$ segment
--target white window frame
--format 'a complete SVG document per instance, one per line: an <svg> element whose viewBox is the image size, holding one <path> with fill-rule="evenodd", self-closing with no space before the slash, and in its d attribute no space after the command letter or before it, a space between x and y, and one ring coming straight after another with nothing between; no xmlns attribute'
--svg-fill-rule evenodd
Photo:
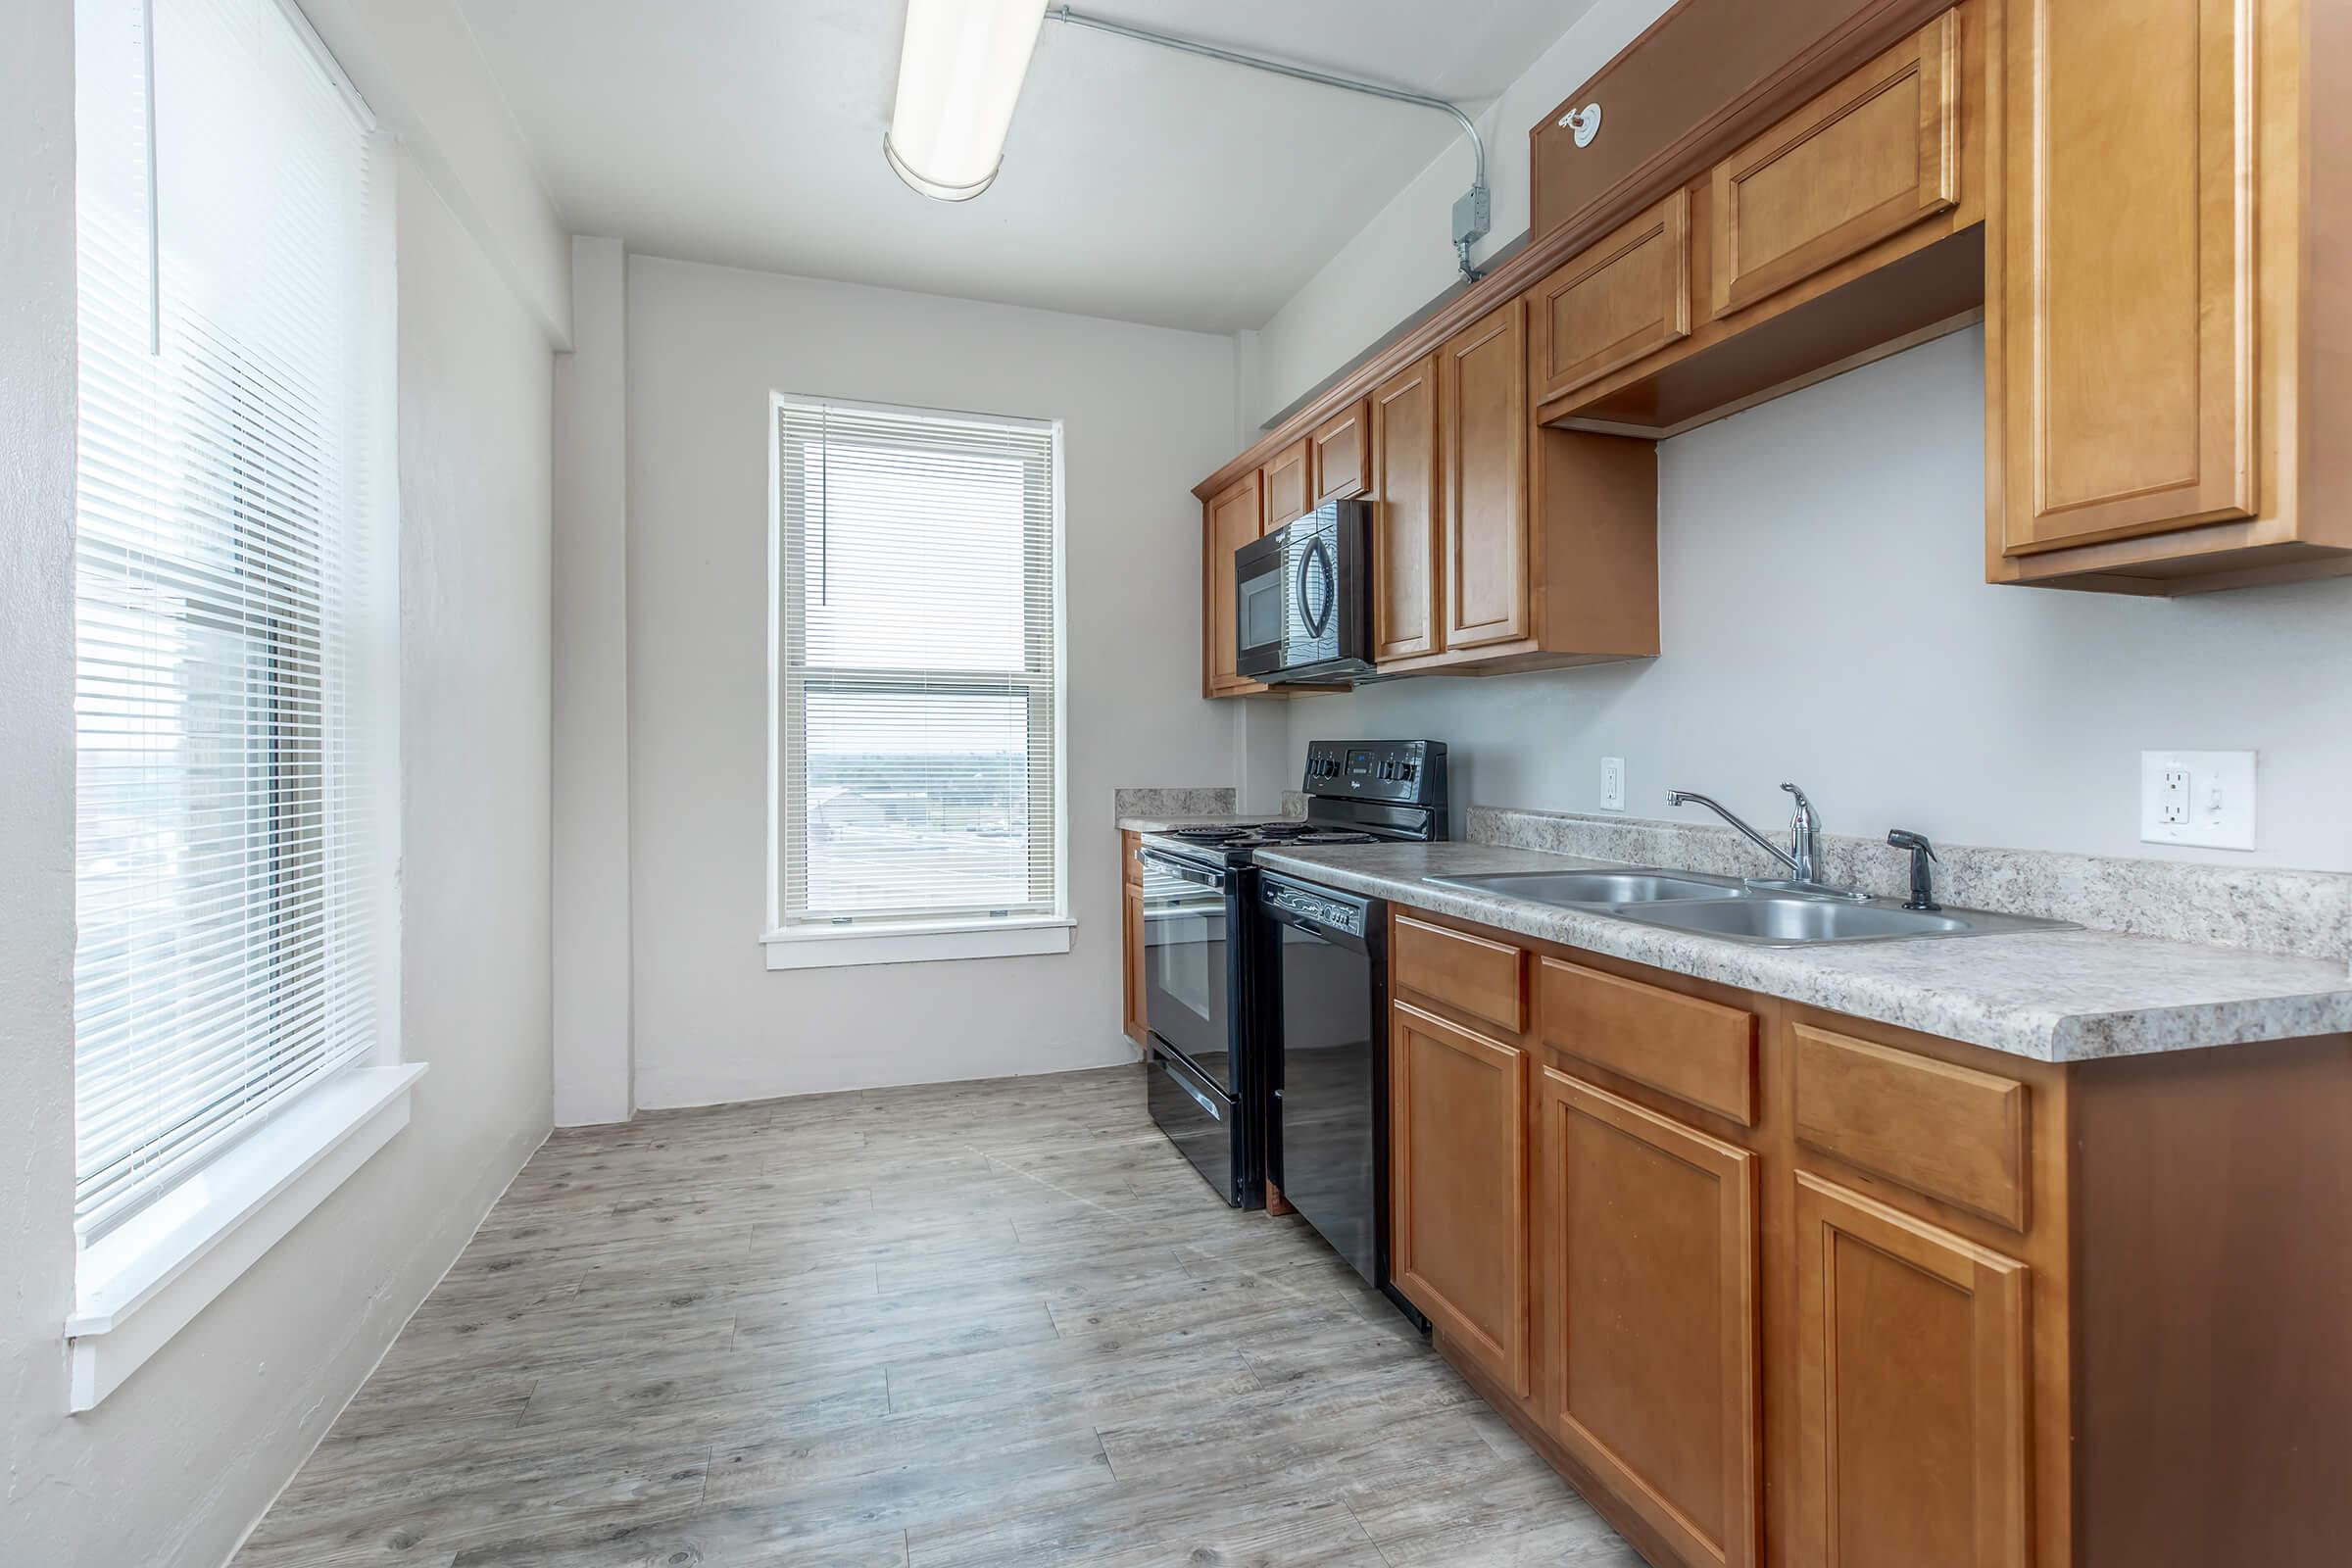
<svg viewBox="0 0 2352 1568"><path fill-rule="evenodd" d="M765 928L760 938L769 971L1066 954L1076 922L1070 912L1068 886L1068 809L1065 463L1063 421L969 411L948 411L777 391L769 394L763 431L768 466L767 520L767 814ZM865 922L843 928L788 927L783 917L781 864L788 825L785 815L782 746L785 660L782 598L785 553L783 536L780 421L786 407L814 404L847 410L1032 425L1053 431L1052 513L1052 616L1054 654L1054 907L1051 913L992 919L962 917L891 923Z"/></svg>
<svg viewBox="0 0 2352 1568"><path fill-rule="evenodd" d="M403 1059L399 998L399 718L396 669L379 670L373 723L384 748L375 858L380 866L376 1040L368 1054L299 1090L126 1217L77 1249L74 1304L64 1326L69 1369L68 1409L78 1414L96 1407L395 1137L410 1121L413 1088L428 1068ZM381 181L377 285L383 294L372 360L381 381L378 421L365 433L371 446L369 460L387 487L372 501L385 554L384 593L397 594L398 501L390 483L397 449L395 217L390 196L394 149L380 138L372 158ZM276 7L368 136L379 135L374 115L293 0L277 0Z"/></svg>

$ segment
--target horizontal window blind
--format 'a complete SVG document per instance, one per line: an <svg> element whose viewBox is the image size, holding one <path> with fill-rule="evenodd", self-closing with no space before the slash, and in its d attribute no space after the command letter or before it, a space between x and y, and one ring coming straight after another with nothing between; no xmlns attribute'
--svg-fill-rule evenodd
<svg viewBox="0 0 2352 1568"><path fill-rule="evenodd" d="M371 177L370 135L277 0L78 0L77 15L78 241L76 1219L88 1239L192 1171L297 1090L376 1048L389 884L382 836L388 734L386 529L372 519L389 421L384 344L390 310L387 212Z"/></svg>
<svg viewBox="0 0 2352 1568"><path fill-rule="evenodd" d="M777 920L787 927L1010 918L1059 913L1058 435L1053 424L780 399L775 468Z"/></svg>

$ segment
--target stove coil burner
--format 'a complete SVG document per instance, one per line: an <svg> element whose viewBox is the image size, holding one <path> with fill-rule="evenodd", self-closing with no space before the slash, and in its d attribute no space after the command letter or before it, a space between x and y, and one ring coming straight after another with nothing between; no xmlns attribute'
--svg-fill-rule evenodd
<svg viewBox="0 0 2352 1568"><path fill-rule="evenodd" d="M1165 829L1165 836L1189 842L1207 844L1227 843L1244 837L1250 830L1236 826L1202 825L1180 825Z"/></svg>

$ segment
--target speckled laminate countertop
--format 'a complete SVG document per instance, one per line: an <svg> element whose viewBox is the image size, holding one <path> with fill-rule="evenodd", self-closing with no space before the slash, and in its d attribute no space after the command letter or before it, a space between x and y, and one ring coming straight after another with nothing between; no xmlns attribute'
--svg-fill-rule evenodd
<svg viewBox="0 0 2352 1568"><path fill-rule="evenodd" d="M2087 930L1774 949L1743 945L1535 902L1430 883L1428 876L1589 868L1618 863L1454 841L1438 844L1260 850L1257 864L1330 886L1694 977L2045 1061L2070 1062L2352 1031L2352 978L2341 963Z"/></svg>

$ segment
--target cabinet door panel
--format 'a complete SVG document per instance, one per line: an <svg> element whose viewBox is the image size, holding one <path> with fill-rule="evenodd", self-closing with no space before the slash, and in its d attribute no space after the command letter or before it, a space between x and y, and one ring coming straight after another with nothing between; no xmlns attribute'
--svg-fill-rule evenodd
<svg viewBox="0 0 2352 1568"><path fill-rule="evenodd" d="M1812 1568L2023 1568L2028 1560L2027 1267L1801 1170L1796 1176L1799 1481L1792 1530L1796 1562Z"/></svg>
<svg viewBox="0 0 2352 1568"><path fill-rule="evenodd" d="M1553 1436L1689 1560L1747 1568L1758 1560L1759 1398L1755 1156L1554 1069L1544 1068L1538 1089L1543 1165L1537 1254L1546 1272L1542 1348L1547 1389L1541 1418Z"/></svg>
<svg viewBox="0 0 2352 1568"><path fill-rule="evenodd" d="M1375 389L1372 399L1374 450L1373 571L1375 662L1438 652L1442 645L1438 621L1438 556L1436 540L1440 505L1439 359L1434 354L1406 368Z"/></svg>
<svg viewBox="0 0 2352 1568"><path fill-rule="evenodd" d="M1538 283L1530 293L1533 395L1541 402L1563 395L1627 366L1690 333L1689 192L1679 188Z"/></svg>
<svg viewBox="0 0 2352 1568"><path fill-rule="evenodd" d="M1362 496L1371 489L1370 405L1360 399L1316 429L1309 438L1313 455L1312 483L1314 504Z"/></svg>
<svg viewBox="0 0 2352 1568"><path fill-rule="evenodd" d="M2254 513L2254 145L2250 125L2256 8L2239 0L2020 0L2006 21L2004 254L1996 277L2003 313L2006 440L2002 547L2010 556L2249 515Z"/></svg>
<svg viewBox="0 0 2352 1568"><path fill-rule="evenodd" d="M1205 662L1207 692L1211 696L1261 689L1239 676L1235 630L1236 591L1234 552L1262 535L1262 474L1253 470L1206 504L1204 529L1206 611L1202 621L1209 645Z"/></svg>
<svg viewBox="0 0 2352 1568"><path fill-rule="evenodd" d="M1440 356L1444 474L1445 644L1451 649L1524 639L1531 626L1528 568L1527 455L1528 445L1526 304L1521 297L1489 314L1446 342Z"/></svg>
<svg viewBox="0 0 2352 1568"><path fill-rule="evenodd" d="M1309 511L1311 497L1311 458L1308 440L1301 438L1277 454L1262 469L1265 492L1263 528L1270 532Z"/></svg>
<svg viewBox="0 0 2352 1568"><path fill-rule="evenodd" d="M1126 1035L1140 1046L1146 1043L1148 1024L1146 1009L1144 890L1136 884L1123 887L1122 938L1123 948L1123 1024Z"/></svg>
<svg viewBox="0 0 2352 1568"><path fill-rule="evenodd" d="M1391 1042L1393 1237L1394 1277L1398 1288L1465 1351L1523 1400L1531 1395L1529 1356L1527 1055L1522 1050L1456 1027L1400 1003L1393 1007Z"/></svg>
<svg viewBox="0 0 2352 1568"><path fill-rule="evenodd" d="M1719 318L1814 274L1921 220L1954 206L1958 195L1958 13L1947 12L1909 40L1855 73L1714 168L1712 181L1713 315Z"/></svg>

